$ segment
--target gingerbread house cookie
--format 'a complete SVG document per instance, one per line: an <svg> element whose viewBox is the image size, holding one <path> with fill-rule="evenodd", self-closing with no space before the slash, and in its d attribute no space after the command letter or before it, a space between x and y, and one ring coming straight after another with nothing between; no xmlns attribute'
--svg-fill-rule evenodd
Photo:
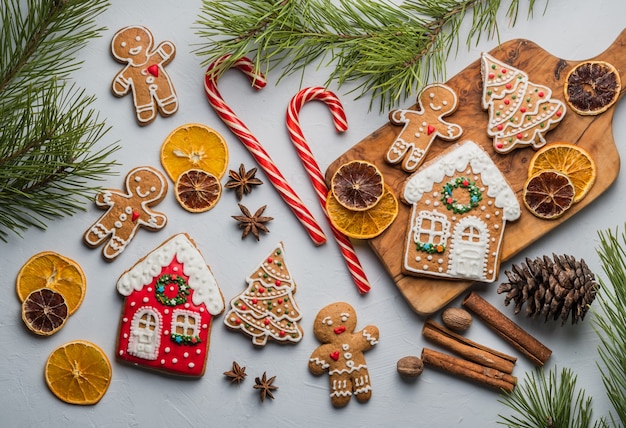
<svg viewBox="0 0 626 428"><path fill-rule="evenodd" d="M125 297L120 323L117 347L117 358L121 361L171 374L198 377L204 374L208 352L213 317L223 312L225 308L223 297L216 280L193 241L185 234L176 234L151 252L120 277L117 283L117 291Z"/></svg>
<svg viewBox="0 0 626 428"><path fill-rule="evenodd" d="M403 272L413 275L421 275L452 279L458 279L491 282L497 279L502 239L506 223L520 217L520 205L514 192L502 174L486 152L471 140L460 144L456 144L408 178L402 192L402 199L412 206L410 221L406 238L403 264Z"/></svg>

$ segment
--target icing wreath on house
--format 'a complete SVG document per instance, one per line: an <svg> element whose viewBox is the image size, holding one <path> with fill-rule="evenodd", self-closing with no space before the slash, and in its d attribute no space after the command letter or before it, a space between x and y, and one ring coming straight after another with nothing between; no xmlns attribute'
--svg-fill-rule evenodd
<svg viewBox="0 0 626 428"><path fill-rule="evenodd" d="M121 276L117 283L117 289L125 298L120 324L117 351L117 358L123 361L153 369L186 376L203 376L209 347L212 318L225 310L223 297L214 277L199 251L186 234L177 234L150 253Z"/></svg>
<svg viewBox="0 0 626 428"><path fill-rule="evenodd" d="M403 271L408 274L491 282L497 278L502 238L507 221L516 220L520 215L520 206L514 192L498 168L485 151L472 141L467 141L451 148L407 179L403 189L403 200L412 206L404 252Z"/></svg>

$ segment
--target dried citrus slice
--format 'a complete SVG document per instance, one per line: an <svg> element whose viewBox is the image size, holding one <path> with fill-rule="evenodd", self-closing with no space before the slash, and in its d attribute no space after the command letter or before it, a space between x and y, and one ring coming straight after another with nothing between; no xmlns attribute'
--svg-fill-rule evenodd
<svg viewBox="0 0 626 428"><path fill-rule="evenodd" d="M584 149L576 145L568 143L555 143L545 146L535 153L529 164L529 177L541 171L552 169L567 175L574 186L576 193L573 202L575 203L581 200L588 192L593 185L597 176L596 165L590 154Z"/></svg>
<svg viewBox="0 0 626 428"><path fill-rule="evenodd" d="M16 283L16 289L19 299L23 302L29 294L35 290L43 288L48 288L56 291L63 295L67 303L70 315L74 313L79 307L83 300L86 288L86 279L83 271L79 265L74 261L57 253L50 251L46 251L37 254L31 257L22 267L18 273Z"/></svg>
<svg viewBox="0 0 626 428"><path fill-rule="evenodd" d="M586 61L577 65L568 73L564 87L565 98L574 111L582 115L596 115L605 111L616 102L619 96L621 87L621 83L619 74L613 65L603 61Z"/></svg>
<svg viewBox="0 0 626 428"><path fill-rule="evenodd" d="M540 218L547 219L553 219L557 218L567 211L572 205L575 193L574 187L568 176L557 171L553 170L544 170L530 177L525 184L523 191L523 199L526 206L533 214Z"/></svg>
<svg viewBox="0 0 626 428"><path fill-rule="evenodd" d="M71 404L88 405L97 403L104 395L110 384L112 373L111 365L105 353L98 346L86 341L78 340L64 344L51 353L46 363L44 372L47 385L54 395L63 401Z"/></svg>
<svg viewBox="0 0 626 428"><path fill-rule="evenodd" d="M22 318L28 328L33 332L39 335L47 336L51 335L60 329L65 323L69 315L69 309L62 294L50 289L44 288L31 292L22 303Z"/></svg>
<svg viewBox="0 0 626 428"><path fill-rule="evenodd" d="M376 205L380 200L384 192L384 182L382 174L374 164L360 160L356 160L341 165L333 175L331 182L331 189L336 200L344 207L350 210L366 210Z"/></svg>
<svg viewBox="0 0 626 428"><path fill-rule="evenodd" d="M221 195L222 187L218 179L212 174L202 170L196 169L191 169L181 174L176 181L175 190L175 195L177 200L184 209L190 212L196 213L208 211L216 205Z"/></svg>
<svg viewBox="0 0 626 428"><path fill-rule="evenodd" d="M228 164L228 147L222 136L213 129L201 124L192 123L181 126L172 131L166 138L161 148L160 158L162 166L174 183L182 173L190 169L200 169L215 175L219 180L224 174Z"/></svg>
<svg viewBox="0 0 626 428"><path fill-rule="evenodd" d="M339 203L332 191L329 191L326 202L326 209L332 225L338 230L346 236L358 239L368 239L373 238L379 235L392 224L398 213L398 203L396 198L386 185L381 199L375 206L367 210L356 211L347 209Z"/></svg>

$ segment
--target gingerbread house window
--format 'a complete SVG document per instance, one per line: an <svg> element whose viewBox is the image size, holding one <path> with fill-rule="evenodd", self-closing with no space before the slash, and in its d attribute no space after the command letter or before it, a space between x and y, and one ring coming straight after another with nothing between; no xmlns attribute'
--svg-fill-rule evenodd
<svg viewBox="0 0 626 428"><path fill-rule="evenodd" d="M159 313L151 307L145 307L137 311L133 317L131 325L131 334L128 345L128 353L137 357L154 361L157 357L160 341L160 334L161 318Z"/></svg>
<svg viewBox="0 0 626 428"><path fill-rule="evenodd" d="M414 241L418 247L423 247L422 249L426 250L426 247L441 247L445 248L449 235L450 223L446 215L437 212L429 211L420 211L415 220L414 233Z"/></svg>
<svg viewBox="0 0 626 428"><path fill-rule="evenodd" d="M173 313L171 330L174 336L193 337L198 335L199 331L200 317L198 313L182 310L175 310Z"/></svg>

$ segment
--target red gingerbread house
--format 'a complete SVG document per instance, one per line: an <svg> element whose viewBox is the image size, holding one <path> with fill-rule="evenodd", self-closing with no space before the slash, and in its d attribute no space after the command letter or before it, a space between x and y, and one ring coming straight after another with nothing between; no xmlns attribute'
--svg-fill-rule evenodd
<svg viewBox="0 0 626 428"><path fill-rule="evenodd" d="M150 253L122 275L117 283L117 291L125 297L120 324L117 348L117 358L122 361L172 374L196 377L204 374L209 347L212 318L224 311L224 300L215 278L197 248L186 234L179 234L172 237Z"/></svg>
<svg viewBox="0 0 626 428"><path fill-rule="evenodd" d="M520 215L520 205L514 192L498 168L486 152L471 140L452 147L408 178L404 186L402 199L412 206L405 246L403 265L403 272L414 275L488 282L496 281L498 274L502 240L507 221L516 220Z"/></svg>

